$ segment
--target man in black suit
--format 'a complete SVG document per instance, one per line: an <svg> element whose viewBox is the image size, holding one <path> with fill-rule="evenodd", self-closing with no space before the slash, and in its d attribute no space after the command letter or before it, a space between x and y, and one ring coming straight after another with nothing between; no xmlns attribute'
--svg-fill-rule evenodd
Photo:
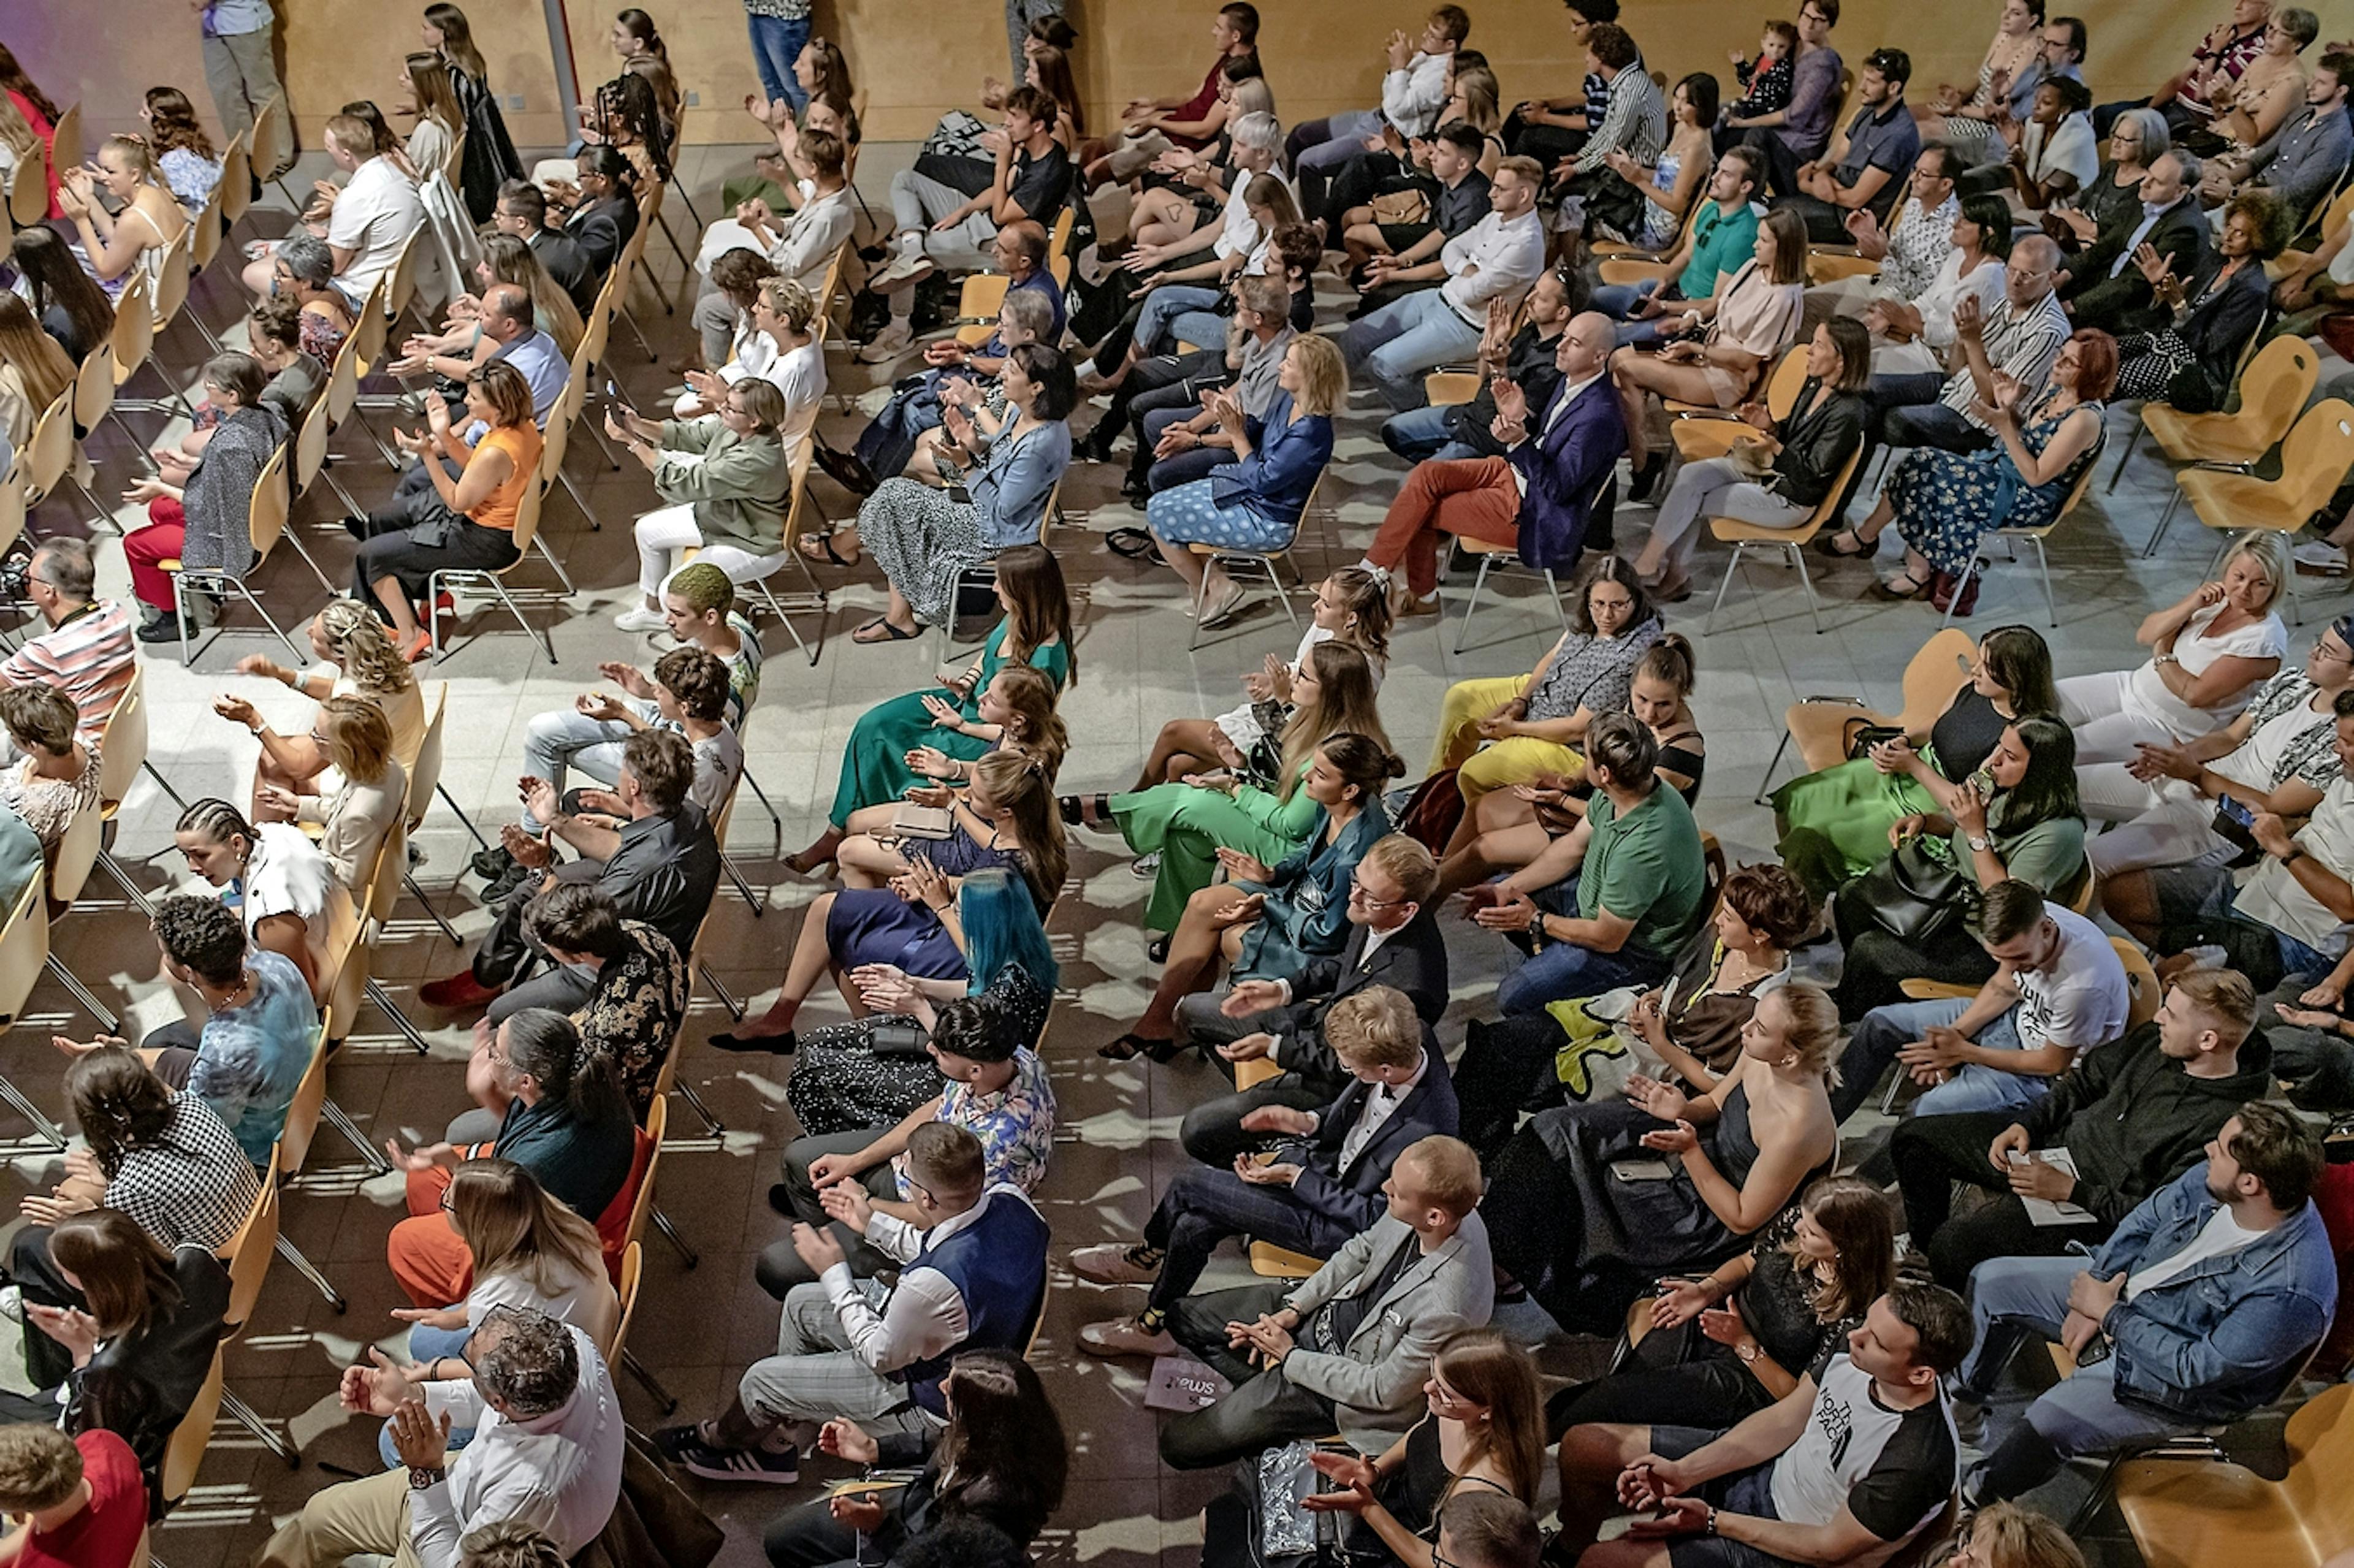
<svg viewBox="0 0 2354 1568"><path fill-rule="evenodd" d="M1181 1034L1229 1065L1265 1058L1284 1070L1278 1076L1241 1093L1205 1103L1185 1116L1180 1139L1188 1155L1210 1166L1224 1167L1261 1142L1241 1126L1245 1115L1266 1105L1310 1110L1331 1102L1351 1080L1322 1032L1325 1019L1335 1001L1372 985L1383 985L1403 992L1424 1024L1424 1048L1437 1051L1434 1027L1448 1004L1448 970L1445 941L1427 906L1437 884L1438 868L1426 848L1402 832L1376 841L1356 869L1347 910L1350 932L1341 954L1312 959L1290 980L1246 980L1223 994L1201 992L1182 1000L1176 1013Z"/></svg>
<svg viewBox="0 0 2354 1568"><path fill-rule="evenodd" d="M1379 1219L1384 1208L1383 1187L1398 1155L1426 1136L1453 1134L1458 1112L1447 1069L1403 992L1376 984L1335 1002L1324 1022L1327 1037L1351 1078L1346 1088L1320 1112L1271 1104L1249 1113L1241 1125L1275 1153L1237 1155L1229 1169L1189 1167L1171 1181L1137 1245L1107 1244L1080 1248L1071 1257L1075 1273L1098 1284L1150 1284L1146 1310L1139 1318L1090 1325L1082 1346L1098 1354L1170 1354L1176 1347L1165 1326L1168 1313L1194 1287L1218 1244L1245 1234L1322 1259Z"/></svg>
<svg viewBox="0 0 2354 1568"><path fill-rule="evenodd" d="M585 149L578 163L578 197L557 231L576 243L596 284L599 287L634 233L638 221L638 207L627 182L631 167L622 154L607 144Z"/></svg>
<svg viewBox="0 0 2354 1568"><path fill-rule="evenodd" d="M2140 189L2143 210L2140 219L2111 228L2085 249L2063 261L2056 290L2076 328L2096 328L2119 335L2172 324L2171 312L2155 301L2150 282L2135 260L2139 248L2146 244L2172 264L2173 277L2189 279L2198 270L2206 248L2208 228L2195 195L2202 171L2199 158L2177 148L2152 161Z"/></svg>
<svg viewBox="0 0 2354 1568"><path fill-rule="evenodd" d="M546 228L547 204L544 191L526 180L509 180L500 187L493 223L498 232L522 238L558 288L562 289L585 317L593 309L599 282L580 246L559 230Z"/></svg>

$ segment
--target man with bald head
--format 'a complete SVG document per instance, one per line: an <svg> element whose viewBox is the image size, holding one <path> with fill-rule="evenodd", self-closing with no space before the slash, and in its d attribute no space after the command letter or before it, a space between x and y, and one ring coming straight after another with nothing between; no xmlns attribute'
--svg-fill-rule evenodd
<svg viewBox="0 0 2354 1568"><path fill-rule="evenodd" d="M1363 562L1388 571L1403 567L1405 584L1394 601L1403 615L1435 612L1437 546L1446 533L1511 547L1531 567L1573 570L1585 547L1607 547L1607 504L1615 464L1627 445L1621 408L1606 374L1617 325L1599 312L1572 317L1556 344L1553 361L1561 379L1537 405L1497 366L1490 371L1496 410L1490 430L1504 455L1460 460L1433 460L1418 464L1401 487Z"/></svg>
<svg viewBox="0 0 2354 1568"><path fill-rule="evenodd" d="M2075 326L2104 330L2118 335L2172 325L2172 311L2156 300L2150 283L2136 259L2145 244L2170 265L2174 278L2189 281L2202 262L2210 232L2195 194L2204 170L2198 157L2178 148L2154 158L2139 188L2141 214L2132 224L2112 224L2091 246L2063 262L2057 287Z"/></svg>

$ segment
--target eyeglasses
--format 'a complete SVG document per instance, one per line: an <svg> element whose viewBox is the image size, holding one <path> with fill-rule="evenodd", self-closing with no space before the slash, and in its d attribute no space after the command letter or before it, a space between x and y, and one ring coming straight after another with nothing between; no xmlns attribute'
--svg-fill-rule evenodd
<svg viewBox="0 0 2354 1568"><path fill-rule="evenodd" d="M1361 879L1352 879L1350 895L1352 901L1359 902L1370 908L1386 908L1401 906L1414 901L1405 899L1383 900L1372 895Z"/></svg>

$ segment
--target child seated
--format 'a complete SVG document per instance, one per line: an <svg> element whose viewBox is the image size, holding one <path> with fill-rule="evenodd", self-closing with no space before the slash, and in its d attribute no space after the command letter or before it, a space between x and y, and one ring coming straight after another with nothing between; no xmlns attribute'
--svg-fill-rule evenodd
<svg viewBox="0 0 2354 1568"><path fill-rule="evenodd" d="M1751 62L1735 50L1730 57L1744 93L1729 107L1728 118L1746 119L1776 112L1787 107L1792 98L1797 33L1795 25L1783 19L1766 23L1756 60Z"/></svg>

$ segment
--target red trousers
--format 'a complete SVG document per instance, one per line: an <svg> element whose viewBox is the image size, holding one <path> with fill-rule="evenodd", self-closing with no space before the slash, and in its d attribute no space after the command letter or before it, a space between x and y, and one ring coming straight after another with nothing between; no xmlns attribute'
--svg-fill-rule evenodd
<svg viewBox="0 0 2354 1568"><path fill-rule="evenodd" d="M1461 535L1510 547L1517 542L1521 498L1511 464L1501 458L1422 461L1413 469L1395 496L1366 557L1387 570L1404 564L1407 586L1416 598L1427 599L1437 590L1437 551L1442 533Z"/></svg>
<svg viewBox="0 0 2354 1568"><path fill-rule="evenodd" d="M471 1288L474 1268L471 1253L441 1209L442 1198L451 1181L451 1171L437 1167L421 1172L410 1171L406 1178L406 1202L410 1217L396 1224L388 1238L388 1264L398 1282L417 1308L439 1308L462 1303Z"/></svg>
<svg viewBox="0 0 2354 1568"><path fill-rule="evenodd" d="M148 511L152 524L125 535L123 544L136 597L142 603L168 613L174 609L173 577L157 567L159 561L180 557L185 543L185 514L181 503L165 495L151 501Z"/></svg>

